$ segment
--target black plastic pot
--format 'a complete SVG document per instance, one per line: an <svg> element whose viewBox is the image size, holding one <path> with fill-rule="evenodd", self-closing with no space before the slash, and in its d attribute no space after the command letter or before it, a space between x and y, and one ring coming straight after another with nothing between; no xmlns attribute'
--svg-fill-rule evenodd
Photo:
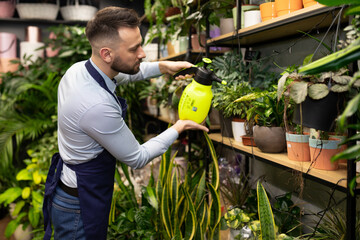
<svg viewBox="0 0 360 240"><path fill-rule="evenodd" d="M232 138L233 136L232 127L232 123L231 125L232 118L225 118L221 112L220 113L219 115L220 119L220 127L221 133L223 137L227 137Z"/></svg>
<svg viewBox="0 0 360 240"><path fill-rule="evenodd" d="M306 97L305 101L301 103L302 107L302 124L307 127L325 131L330 131L335 125L335 120L338 115L342 112L343 108L344 99L343 95L334 92L330 92L327 96L322 99L318 100L311 99L310 97ZM300 103L295 108L293 122L297 124L301 124L300 115Z"/></svg>

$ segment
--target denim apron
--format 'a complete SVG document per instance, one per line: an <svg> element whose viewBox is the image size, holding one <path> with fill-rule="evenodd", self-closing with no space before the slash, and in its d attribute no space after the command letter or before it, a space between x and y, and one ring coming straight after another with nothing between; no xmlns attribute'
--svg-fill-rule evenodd
<svg viewBox="0 0 360 240"><path fill-rule="evenodd" d="M86 238L88 240L106 240L109 215L113 191L116 160L105 148L96 158L84 163L73 165L64 163L76 173L81 215L83 221ZM53 155L47 178L45 185L45 191L43 207L44 223L44 229L45 231L44 240L50 240L52 233L50 214L52 197L60 178L63 166L63 162L59 153ZM85 65L89 73L99 84L103 88L113 96L122 109L122 117L125 118L127 106L125 99L115 96L108 88L103 78L92 65L88 59Z"/></svg>

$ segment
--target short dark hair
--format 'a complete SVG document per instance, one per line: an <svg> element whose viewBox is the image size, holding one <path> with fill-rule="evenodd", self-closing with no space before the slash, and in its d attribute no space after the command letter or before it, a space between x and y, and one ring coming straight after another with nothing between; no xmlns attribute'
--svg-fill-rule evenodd
<svg viewBox="0 0 360 240"><path fill-rule="evenodd" d="M114 40L119 39L118 29L122 27L129 27L131 28L138 27L140 24L139 18L136 12L132 9L117 7L106 7L96 13L95 17L88 22L86 28L86 35L91 45L93 41L97 41L99 38L114 39Z"/></svg>

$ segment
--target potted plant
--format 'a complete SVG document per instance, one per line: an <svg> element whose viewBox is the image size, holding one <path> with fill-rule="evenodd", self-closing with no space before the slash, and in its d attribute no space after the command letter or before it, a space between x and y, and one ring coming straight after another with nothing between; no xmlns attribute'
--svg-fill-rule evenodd
<svg viewBox="0 0 360 240"><path fill-rule="evenodd" d="M241 142L241 136L246 134L244 126L245 122L247 109L249 108L249 102L233 102L237 99L242 96L246 95L252 91L249 83L245 82L238 82L240 83L235 83L229 86L224 86L219 89L214 93L213 106L219 110L224 116L224 118L232 118L232 128L233 136L235 140Z"/></svg>
<svg viewBox="0 0 360 240"><path fill-rule="evenodd" d="M247 119L249 122L252 118L255 121L256 125L254 128L254 140L257 146L261 151L265 152L274 153L283 152L286 148L284 125L283 121L284 107L284 98L281 98L278 102L276 93L276 89L273 85L269 90L260 91L248 94L240 98L235 100L235 102L251 102L251 106L247 112Z"/></svg>
<svg viewBox="0 0 360 240"><path fill-rule="evenodd" d="M219 110L220 114L221 130L222 135L228 137L233 137L232 128L232 119L233 115L232 110L236 106L241 116L241 114L245 117L242 112L241 105L237 105L232 103L236 98L236 96L240 96L236 93L236 89L242 87L250 88L250 86L242 83L248 81L248 74L249 68L246 63L242 61L242 54L235 51L231 51L227 52L222 56L215 57L212 62L211 65L215 74L221 79L226 81L228 85L224 86L213 85L212 88L214 96L213 97L212 104L215 109ZM226 113L222 112L231 104ZM223 98L226 97L226 100Z"/></svg>
<svg viewBox="0 0 360 240"><path fill-rule="evenodd" d="M237 236L241 234L241 230L250 223L251 219L250 215L245 212L241 209L237 207L233 207L235 208L229 208L223 217L225 221L227 227L230 228L230 239L237 239ZM249 237L253 236L253 234L251 234L251 229L250 232Z"/></svg>
<svg viewBox="0 0 360 240"><path fill-rule="evenodd" d="M58 151L57 140L57 133L56 131L51 135L45 135L34 148L27 151L29 158L24 160L26 168L20 170L16 175L16 186L9 188L0 195L0 204L7 206L11 205L12 207L10 213L13 218L8 224L5 231L5 235L8 239L15 232L20 230L20 228L24 230L28 228L32 229L33 228L39 227L42 220L42 207L44 188L48 168L50 164L49 160L54 153ZM28 237L20 239L31 239L32 232L28 232Z"/></svg>

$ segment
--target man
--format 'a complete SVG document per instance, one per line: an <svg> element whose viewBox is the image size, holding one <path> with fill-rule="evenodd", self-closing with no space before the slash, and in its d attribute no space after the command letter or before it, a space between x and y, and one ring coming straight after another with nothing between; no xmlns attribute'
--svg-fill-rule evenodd
<svg viewBox="0 0 360 240"><path fill-rule="evenodd" d="M94 18L88 22L86 29L86 35L92 47L92 57L87 61L75 63L64 75L59 85L58 94L58 132L59 154L54 154L47 178L43 211L44 215L46 233L44 239L50 239L53 224L55 239L92 239L97 240L106 239L109 213L113 189L116 159L134 168L140 168L144 166L155 157L165 152L182 131L189 129L209 131L206 127L189 120L179 120L171 127L156 137L141 145L137 141L125 123L126 103L124 99L118 98L114 95L116 84L145 79L165 73L172 74L184 68L191 67L189 62L174 62L140 63L145 56L141 44L142 40L139 28L139 19L133 10L114 7L109 7L99 11Z"/></svg>

